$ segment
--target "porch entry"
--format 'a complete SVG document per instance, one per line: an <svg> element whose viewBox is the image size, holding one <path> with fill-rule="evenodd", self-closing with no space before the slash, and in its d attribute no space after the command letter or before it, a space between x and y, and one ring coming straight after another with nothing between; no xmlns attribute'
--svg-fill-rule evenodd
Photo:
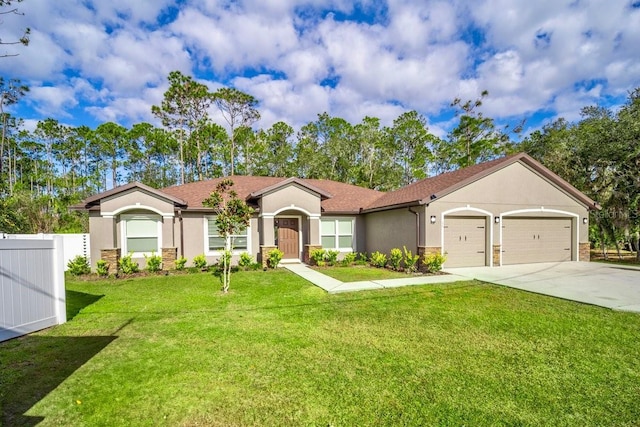
<svg viewBox="0 0 640 427"><path fill-rule="evenodd" d="M277 245L278 249L283 252L283 259L299 259L300 255L299 236L299 218L276 218L275 221Z"/></svg>

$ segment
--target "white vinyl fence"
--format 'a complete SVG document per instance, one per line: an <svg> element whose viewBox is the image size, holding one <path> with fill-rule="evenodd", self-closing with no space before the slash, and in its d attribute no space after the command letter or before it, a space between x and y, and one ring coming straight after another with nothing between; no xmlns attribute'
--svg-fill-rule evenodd
<svg viewBox="0 0 640 427"><path fill-rule="evenodd" d="M43 233L35 234L12 234L0 233L0 239L33 239L38 240L47 239L51 239L55 236L60 236L63 240L64 265L64 269L66 272L68 262L79 255L86 257L90 262L90 236L88 233L82 234L47 234Z"/></svg>
<svg viewBox="0 0 640 427"><path fill-rule="evenodd" d="M62 238L56 236L51 239L0 239L0 342L58 324L66 323L66 306L65 293L63 245Z"/></svg>

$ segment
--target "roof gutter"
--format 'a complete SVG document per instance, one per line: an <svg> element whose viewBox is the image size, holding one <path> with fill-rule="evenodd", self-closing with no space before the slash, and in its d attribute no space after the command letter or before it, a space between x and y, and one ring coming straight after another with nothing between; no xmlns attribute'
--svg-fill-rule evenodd
<svg viewBox="0 0 640 427"><path fill-rule="evenodd" d="M389 205L381 207L363 209L361 213L370 213L388 210L395 209L405 208L424 205L427 203L422 200L415 200L409 202L398 204L393 205Z"/></svg>

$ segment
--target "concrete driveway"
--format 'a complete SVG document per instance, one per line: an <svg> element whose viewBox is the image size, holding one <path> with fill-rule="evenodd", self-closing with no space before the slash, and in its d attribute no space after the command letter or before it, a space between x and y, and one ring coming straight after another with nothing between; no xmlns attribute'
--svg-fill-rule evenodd
<svg viewBox="0 0 640 427"><path fill-rule="evenodd" d="M640 268L621 266L592 262L564 262L560 263L546 263L504 266L500 267L477 267L444 269L449 273L537 293L585 303L625 311L640 312Z"/></svg>

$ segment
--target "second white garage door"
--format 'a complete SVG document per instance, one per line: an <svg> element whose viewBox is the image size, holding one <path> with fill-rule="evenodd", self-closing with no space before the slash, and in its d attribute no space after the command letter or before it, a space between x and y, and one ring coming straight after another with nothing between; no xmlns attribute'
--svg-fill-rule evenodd
<svg viewBox="0 0 640 427"><path fill-rule="evenodd" d="M444 226L444 250L446 254L446 260L444 265L448 267L461 267L482 266L486 265L486 221L484 217L445 217Z"/></svg>
<svg viewBox="0 0 640 427"><path fill-rule="evenodd" d="M572 257L572 220L568 218L503 218L502 231L502 265L528 263L549 262L570 261Z"/></svg>

